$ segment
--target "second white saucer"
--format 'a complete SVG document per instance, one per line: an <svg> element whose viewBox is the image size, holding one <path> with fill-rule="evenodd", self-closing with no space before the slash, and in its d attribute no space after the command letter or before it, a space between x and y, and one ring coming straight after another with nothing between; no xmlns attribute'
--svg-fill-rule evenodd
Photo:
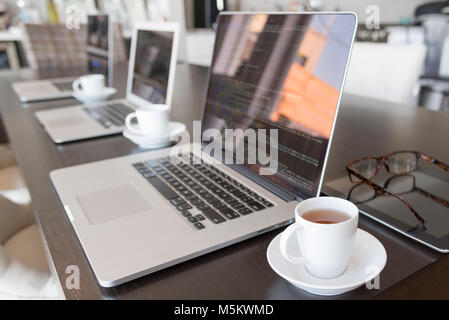
<svg viewBox="0 0 449 320"><path fill-rule="evenodd" d="M161 148L169 145L173 142L171 140L180 134L185 131L186 128L184 124L177 122L169 122L167 131L164 135L157 137L150 137L140 134L135 134L126 128L123 130L123 135L130 140L141 147L146 149L150 149ZM138 126L137 123L133 125Z"/></svg>
<svg viewBox="0 0 449 320"><path fill-rule="evenodd" d="M354 250L346 270L341 276L333 279L322 279L312 276L306 269L304 265L292 264L283 257L280 251L280 238L281 234L277 235L271 242L267 250L267 259L272 269L279 275L297 287L314 294L328 296L341 294L355 289L374 279L383 269L387 260L387 255L385 249L379 240L364 230L358 229L356 235ZM296 241L291 240L289 244L292 254L298 253L300 249L295 238L291 237Z"/></svg>
<svg viewBox="0 0 449 320"><path fill-rule="evenodd" d="M98 102L107 100L110 97L116 93L118 91L114 88L110 87L106 87L103 91L94 96L92 95L88 95L81 91L78 92L74 92L73 95L76 99L85 104Z"/></svg>

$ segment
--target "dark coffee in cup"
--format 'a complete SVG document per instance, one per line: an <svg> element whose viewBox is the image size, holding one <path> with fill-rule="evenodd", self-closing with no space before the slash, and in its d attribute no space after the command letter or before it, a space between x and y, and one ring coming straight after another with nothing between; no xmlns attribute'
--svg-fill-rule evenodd
<svg viewBox="0 0 449 320"><path fill-rule="evenodd" d="M335 210L322 209L319 209L315 210L311 210L307 212L302 215L302 218L311 222L322 224L331 224L340 223L350 219L350 216L342 212Z"/></svg>

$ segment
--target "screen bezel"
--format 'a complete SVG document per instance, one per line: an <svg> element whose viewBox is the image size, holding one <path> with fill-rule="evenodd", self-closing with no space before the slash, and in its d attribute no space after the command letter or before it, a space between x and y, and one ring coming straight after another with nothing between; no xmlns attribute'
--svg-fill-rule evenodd
<svg viewBox="0 0 449 320"><path fill-rule="evenodd" d="M320 195L324 179L326 167L337 120L343 91L351 57L354 42L358 24L358 16L353 12L348 12L344 11L340 12L256 12L246 12L240 11L238 12L228 11L226 12L220 12L217 18L217 29L216 33L218 33L220 26L220 21L222 16L235 15L315 15L351 15L354 19L354 26L349 50L343 77L336 108L335 115L323 163L323 167L319 181L316 194L310 195L309 197L305 197L302 195L295 194L278 184L274 181L258 174L258 173L251 169L247 166L242 164L235 164L244 170L256 174L268 184L275 184L276 186L290 194L294 194L299 201L312 197L317 197ZM207 95L209 91L212 66L212 63L215 59L217 43L215 41L211 65L208 71L208 81L206 89L206 93L203 104L203 108L201 118L202 123L204 123L206 113ZM208 143L201 140L202 147Z"/></svg>
<svg viewBox="0 0 449 320"><path fill-rule="evenodd" d="M140 97L132 92L132 84L134 71L138 31L159 31L172 32L173 34L172 50L171 54L170 67L168 79L166 99L166 104L170 111L172 102L172 94L174 83L176 64L177 66L177 59L179 35L179 24L174 22L138 22L133 29L129 64L126 97L130 102L138 106L142 106L146 105L150 102Z"/></svg>

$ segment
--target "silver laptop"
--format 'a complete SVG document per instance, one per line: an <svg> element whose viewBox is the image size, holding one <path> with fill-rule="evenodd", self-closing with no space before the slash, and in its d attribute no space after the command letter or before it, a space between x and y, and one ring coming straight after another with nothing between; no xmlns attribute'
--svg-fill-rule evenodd
<svg viewBox="0 0 449 320"><path fill-rule="evenodd" d="M303 199L319 195L348 61L357 22L356 16L350 13L322 14L300 13L227 13L219 16L215 45L202 121L203 137L229 129L269 128L278 130L278 148L271 153L271 145L275 146L270 134L270 157L276 152L271 161L277 168L271 176L259 174L264 167L245 158L242 164L225 164L218 158L218 150L212 157L209 153L210 142L183 144L168 148L56 170L50 173L51 179L100 285L106 287L111 287L224 247L285 225L293 220L295 205ZM227 155L235 156L239 143L224 148Z"/></svg>
<svg viewBox="0 0 449 320"><path fill-rule="evenodd" d="M114 51L113 46L114 40L111 21L108 15L102 14L96 15L89 15L87 27L86 46L88 61L86 68L86 72L91 73L101 73L108 77L108 81L112 81L113 63L113 57ZM31 102L56 99L68 98L72 97L73 91L72 83L77 78L73 77L30 81L13 82L12 87L19 98L21 102Z"/></svg>
<svg viewBox="0 0 449 320"><path fill-rule="evenodd" d="M154 22L148 23L135 24L132 40L128 74L126 99L113 100L94 104L69 106L35 112L35 115L53 141L57 143L61 143L120 133L124 130L125 117L137 107L146 105L150 103L171 105L172 93L176 66L179 28L177 23L158 23Z"/></svg>

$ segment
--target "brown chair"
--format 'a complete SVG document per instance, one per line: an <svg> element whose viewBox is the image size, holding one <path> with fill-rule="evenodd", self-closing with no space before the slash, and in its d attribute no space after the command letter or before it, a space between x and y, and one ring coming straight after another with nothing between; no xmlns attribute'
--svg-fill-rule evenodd
<svg viewBox="0 0 449 320"><path fill-rule="evenodd" d="M31 68L39 69L43 69L59 67L66 67L87 65L86 40L86 26L82 24L79 30L69 30L62 24L22 24L21 27L23 31L23 44L28 62Z"/></svg>
<svg viewBox="0 0 449 320"><path fill-rule="evenodd" d="M85 25L81 25L80 30L69 30L62 24L22 24L23 33L23 43L29 65L33 68L38 69L44 69L61 67L82 66L87 65L88 57L86 50L86 44L87 30ZM127 61L126 46L122 34L121 26L117 23L113 23L114 37L114 63Z"/></svg>

